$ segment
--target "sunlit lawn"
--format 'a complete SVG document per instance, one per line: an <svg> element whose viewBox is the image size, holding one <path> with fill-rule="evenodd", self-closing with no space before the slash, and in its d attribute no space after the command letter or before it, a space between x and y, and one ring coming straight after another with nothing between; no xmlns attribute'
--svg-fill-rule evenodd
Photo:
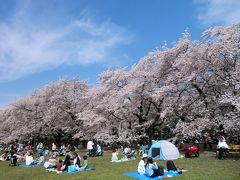
<svg viewBox="0 0 240 180"><path fill-rule="evenodd" d="M55 179L60 179L66 180L70 179L97 180L131 180L127 177L121 175L124 173L136 171L137 165L140 158L134 161L115 163L110 162L111 157L111 153L105 153L103 157L98 157L90 158L89 161L90 166L96 169L92 171L87 171L80 173L71 175L65 174L47 173L44 171L44 167L22 168L23 167L8 167L9 162L0 162L0 180L11 180L20 179L24 180ZM187 172L178 177L171 179L177 179L182 180L186 179L193 180L234 180L232 179L240 180L240 162L239 158L228 158L224 160L219 160L214 157L214 153L202 153L199 158L192 158L188 159L184 158L178 160L174 163L179 167L182 167L189 170L189 172ZM160 164L166 166L165 162L157 162ZM80 155L84 155L81 152Z"/></svg>

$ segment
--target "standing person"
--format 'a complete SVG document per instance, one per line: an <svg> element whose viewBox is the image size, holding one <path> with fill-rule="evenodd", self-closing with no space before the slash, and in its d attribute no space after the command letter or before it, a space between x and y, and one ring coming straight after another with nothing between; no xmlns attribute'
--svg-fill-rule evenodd
<svg viewBox="0 0 240 180"><path fill-rule="evenodd" d="M209 150L212 150L212 139L210 135L207 137L207 139Z"/></svg>
<svg viewBox="0 0 240 180"><path fill-rule="evenodd" d="M146 170L145 166L147 162L147 154L143 154L142 157L142 158L139 163L138 165L138 169L137 170L139 174L144 175Z"/></svg>
<svg viewBox="0 0 240 180"><path fill-rule="evenodd" d="M153 159L152 158L148 158L147 163L145 166L146 170L146 172L145 170L147 176L152 178L160 176L164 174L164 168L162 166L158 166L155 161L155 163L153 163Z"/></svg>
<svg viewBox="0 0 240 180"><path fill-rule="evenodd" d="M56 147L55 143L52 143L52 152L55 152L56 151Z"/></svg>
<svg viewBox="0 0 240 180"><path fill-rule="evenodd" d="M89 140L91 141L88 141L87 145L87 149L89 153L90 158L92 155L93 157L93 148L94 144L93 141Z"/></svg>
<svg viewBox="0 0 240 180"><path fill-rule="evenodd" d="M37 146L37 152L39 153L43 153L43 143L41 141Z"/></svg>
<svg viewBox="0 0 240 180"><path fill-rule="evenodd" d="M228 148L229 148L226 142L224 137L222 135L219 139L219 141L217 147L219 152L218 157L220 159L222 159L222 155L224 152L228 152Z"/></svg>
<svg viewBox="0 0 240 180"><path fill-rule="evenodd" d="M11 165L16 166L17 162L17 156L16 151L12 145L10 152L10 159Z"/></svg>
<svg viewBox="0 0 240 180"><path fill-rule="evenodd" d="M52 157L55 158L58 154L57 149L57 145L56 147L55 143L52 143Z"/></svg>
<svg viewBox="0 0 240 180"><path fill-rule="evenodd" d="M10 159L12 159L14 154L15 154L15 150L13 145L10 145Z"/></svg>

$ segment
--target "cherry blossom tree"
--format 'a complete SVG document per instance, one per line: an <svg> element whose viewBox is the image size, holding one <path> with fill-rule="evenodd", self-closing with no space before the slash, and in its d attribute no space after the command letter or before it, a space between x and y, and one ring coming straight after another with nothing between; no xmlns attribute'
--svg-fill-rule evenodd
<svg viewBox="0 0 240 180"><path fill-rule="evenodd" d="M18 139L25 141L34 141L37 139L41 139L41 140L45 138L54 140L58 142L64 137L67 139L72 138L72 134L76 131L77 126L75 121L77 116L76 117L76 113L82 110L83 106L81 99L82 95L89 89L85 82L78 80L62 80L55 84L51 84L47 86L41 90L35 90L31 95L16 102L9 106L9 108L5 110L2 118L3 123L1 123L1 139L8 142Z"/></svg>
<svg viewBox="0 0 240 180"><path fill-rule="evenodd" d="M58 142L71 139L83 140L94 139L106 142L125 142L138 141L142 139L162 138L178 137L188 139L201 138L205 132L212 134L216 133L220 126L224 128L225 133L231 136L239 132L240 126L240 23L227 27L215 27L204 32L201 40L191 42L189 30L185 31L182 38L170 48L165 45L162 49L151 52L130 68L122 68L105 71L98 76L98 85L89 88L87 84L80 80L63 80L54 84L50 84L43 89L34 91L31 95L20 100L0 112L0 140L7 142L20 138L32 140L47 138Z"/></svg>

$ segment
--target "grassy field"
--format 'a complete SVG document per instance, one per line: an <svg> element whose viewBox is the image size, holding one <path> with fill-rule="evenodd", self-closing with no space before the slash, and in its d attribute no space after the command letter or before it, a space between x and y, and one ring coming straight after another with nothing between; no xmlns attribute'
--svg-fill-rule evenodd
<svg viewBox="0 0 240 180"><path fill-rule="evenodd" d="M44 172L44 167L32 167L28 168L16 167L8 167L9 162L0 162L0 180L49 180L54 179L61 180L76 180L80 179L87 180L128 180L132 179L121 175L124 173L136 171L137 166L140 158L133 161L117 163L110 163L111 153L105 153L103 157L98 157L90 158L89 161L90 166L96 169L92 171L87 171L80 173L71 175L63 174L57 174L53 172L49 173ZM178 167L182 167L191 171L185 173L178 177L171 179L186 180L240 180L240 160L235 158L228 158L224 160L219 160L214 157L214 153L208 153L202 153L199 158L188 158L190 159L183 158L176 161L175 163ZM157 163L166 167L165 162L159 162ZM81 152L80 155L84 155Z"/></svg>

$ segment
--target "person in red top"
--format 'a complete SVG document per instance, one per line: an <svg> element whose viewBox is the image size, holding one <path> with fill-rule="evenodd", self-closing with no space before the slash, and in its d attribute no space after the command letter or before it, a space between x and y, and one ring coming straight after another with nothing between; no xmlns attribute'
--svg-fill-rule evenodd
<svg viewBox="0 0 240 180"><path fill-rule="evenodd" d="M59 162L57 164L57 171L61 171L62 165L62 159L59 159Z"/></svg>

